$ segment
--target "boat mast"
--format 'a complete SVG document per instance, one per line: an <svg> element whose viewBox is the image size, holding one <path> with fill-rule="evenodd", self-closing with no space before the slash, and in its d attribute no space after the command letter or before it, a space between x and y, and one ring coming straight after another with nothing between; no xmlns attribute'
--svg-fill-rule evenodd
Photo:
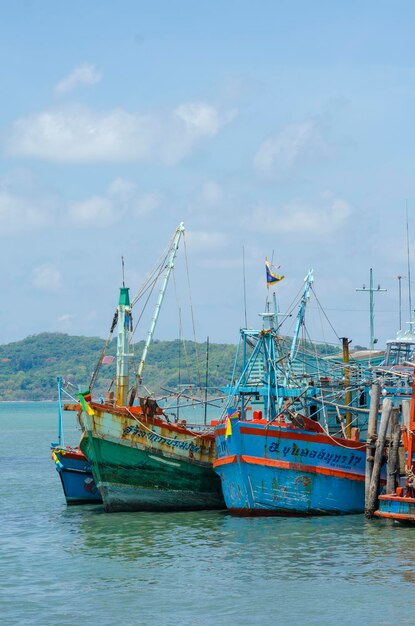
<svg viewBox="0 0 415 626"><path fill-rule="evenodd" d="M63 425L62 402L62 397L61 393L62 389L62 379L59 375L57 378L58 398L58 446L64 446Z"/></svg>
<svg viewBox="0 0 415 626"><path fill-rule="evenodd" d="M298 311L296 326L292 341L290 353L284 377L283 384L284 388L288 383L298 344L300 330L304 320L306 304L309 296L309 292L314 279L313 278L313 271L311 268L304 280L305 284L303 295L301 300L299 312ZM279 400L281 405L283 398Z"/></svg>
<svg viewBox="0 0 415 626"><path fill-rule="evenodd" d="M116 404L119 406L125 406L127 401L127 396L129 385L129 365L128 361L129 357L130 335L131 329L131 311L129 293L129 288L124 286L120 288L119 302L117 309L118 318L117 327L117 351L116 374Z"/></svg>
<svg viewBox="0 0 415 626"><path fill-rule="evenodd" d="M209 370L209 337L208 335L206 342L206 363L205 384L205 393L204 414L204 425L208 424L207 423L207 398L208 392Z"/></svg>
<svg viewBox="0 0 415 626"><path fill-rule="evenodd" d="M343 367L344 377L345 397L344 399L345 405L350 406L352 399L350 387L350 368L349 364L350 360L349 347L349 341L347 337L342 337L342 344L344 368ZM351 438L352 418L350 411L346 411L345 417L346 429L346 437L350 439Z"/></svg>
<svg viewBox="0 0 415 626"><path fill-rule="evenodd" d="M167 286L171 272L174 267L174 261L178 248L181 237L185 230L183 222L181 222L177 228L175 234L168 258L165 268L166 269L162 285L159 294L149 330L136 376L136 385L140 381L148 351L152 339Z"/></svg>
<svg viewBox="0 0 415 626"><path fill-rule="evenodd" d="M375 341L374 332L374 293L386 292L387 290L380 287L380 285L375 289L373 285L373 270L374 269L370 268L370 273L369 288L368 290L364 284L362 288L356 288L355 290L356 292L369 291L370 299L369 305L370 313L370 350L374 350Z"/></svg>

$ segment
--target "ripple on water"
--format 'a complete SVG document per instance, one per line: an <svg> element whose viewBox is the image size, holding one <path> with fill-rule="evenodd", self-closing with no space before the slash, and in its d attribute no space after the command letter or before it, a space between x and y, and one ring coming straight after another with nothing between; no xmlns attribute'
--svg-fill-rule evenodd
<svg viewBox="0 0 415 626"><path fill-rule="evenodd" d="M0 443L1 542L0 547L0 613L5 624L45 624L52 621L64 626L88 622L102 626L113 624L230 624L316 624L341 622L342 626L354 625L415 624L409 599L413 596L415 579L415 529L381 522L368 522L361 516L300 519L270 518L235 518L222 512L155 514L105 514L100 506L66 507L58 477L50 458L49 444L55 430L55 414L53 405L19 407L18 429L13 429L13 405L0 406L0 427L7 421ZM18 457L10 455L18 440Z"/></svg>

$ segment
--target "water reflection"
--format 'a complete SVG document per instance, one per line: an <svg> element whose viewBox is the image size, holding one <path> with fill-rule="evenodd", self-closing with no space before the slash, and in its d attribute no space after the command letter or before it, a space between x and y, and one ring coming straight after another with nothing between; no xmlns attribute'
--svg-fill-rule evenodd
<svg viewBox="0 0 415 626"><path fill-rule="evenodd" d="M346 581L364 581L393 584L403 581L415 583L415 535L413 529L379 521L369 522L360 516L309 518L237 518L223 512L163 513L130 513L106 514L100 506L79 510L67 509L63 516L71 529L79 534L78 540L68 549L106 559L135 562L141 566L169 568L174 567L179 559L182 567L191 562L207 567L220 561L223 575L235 576L239 580L250 579L256 574L273 579L284 573L284 579L298 580L335 578Z"/></svg>
<svg viewBox="0 0 415 626"><path fill-rule="evenodd" d="M176 557L179 552L186 558L186 554L191 550L208 551L221 543L217 536L221 531L224 521L224 515L216 512L162 513L119 513L107 514L99 507L84 512L80 517L68 510L66 517L73 523L78 525L81 538L81 550L93 551L103 557L133 561L141 559L153 559L166 562Z"/></svg>

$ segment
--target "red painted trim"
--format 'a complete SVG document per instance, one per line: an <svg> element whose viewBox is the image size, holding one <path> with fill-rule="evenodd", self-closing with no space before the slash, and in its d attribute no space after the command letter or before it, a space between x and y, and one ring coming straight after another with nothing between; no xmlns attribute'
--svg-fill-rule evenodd
<svg viewBox="0 0 415 626"><path fill-rule="evenodd" d="M295 470L302 472L320 474L360 481L365 481L365 476L354 473L336 469L317 466L312 466L299 463L294 463L285 461L261 458L241 455L241 461L251 464Z"/></svg>
<svg viewBox="0 0 415 626"><path fill-rule="evenodd" d="M378 510L374 512L374 515L378 517L387 518L405 521L414 521L415 523L415 517L414 515L410 515L395 513L387 513Z"/></svg>
<svg viewBox="0 0 415 626"><path fill-rule="evenodd" d="M379 496L379 500L398 502L404 502L415 503L415 498L397 496L393 494L389 494L385 495L381 495Z"/></svg>
<svg viewBox="0 0 415 626"><path fill-rule="evenodd" d="M128 407L128 411L125 407L115 407L111 405L100 404L92 402L89 405L98 413L106 413L115 415L119 415L131 420L132 423L137 424L137 420L149 427L154 425L171 432L189 435L193 437L196 435L202 440L212 442L214 441L214 433L202 433L198 431L193 431L186 427L179 426L168 422L156 417L151 418L144 415L140 407Z"/></svg>
<svg viewBox="0 0 415 626"><path fill-rule="evenodd" d="M284 429L275 427L264 429L240 425L240 430L241 434L259 436L268 438L287 439L320 443L327 445L334 445L337 443L350 449L358 449L363 450L366 448L366 444L361 442L340 438L332 437L319 433L301 433L293 429ZM225 428L219 428L215 430L215 436L223 436L225 433Z"/></svg>
<svg viewBox="0 0 415 626"><path fill-rule="evenodd" d="M74 459L82 461L87 461L87 459L84 454L80 451L79 452L59 449L60 450L52 450L58 457Z"/></svg>
<svg viewBox="0 0 415 626"><path fill-rule="evenodd" d="M319 474L363 482L365 481L365 476L355 473L336 469L317 466L312 466L299 463L254 457L245 455L240 455L240 461L248 464L285 469L314 474ZM214 462L214 466L231 464L237 462L237 455L228 456Z"/></svg>
<svg viewBox="0 0 415 626"><path fill-rule="evenodd" d="M286 469L290 469L302 472L320 474L360 481L365 481L365 476L354 473L336 469L317 466L312 466L299 463L295 463L284 461L261 458L241 455L241 461L256 465L261 465Z"/></svg>
<svg viewBox="0 0 415 626"><path fill-rule="evenodd" d="M234 456L230 456L215 460L212 467L216 467L227 464L231 464L237 462L237 455L232 455Z"/></svg>
<svg viewBox="0 0 415 626"><path fill-rule="evenodd" d="M340 438L330 437L320 433L315 434L301 433L293 429L288 430L273 428L263 429L241 426L240 429L241 434L246 434L267 437L315 442L327 445L338 443L352 449L365 449L366 445L361 442Z"/></svg>

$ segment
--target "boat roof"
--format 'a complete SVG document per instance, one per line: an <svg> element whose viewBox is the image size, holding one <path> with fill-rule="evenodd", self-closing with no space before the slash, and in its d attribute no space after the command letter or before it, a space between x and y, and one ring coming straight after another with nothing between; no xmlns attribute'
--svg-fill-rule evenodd
<svg viewBox="0 0 415 626"><path fill-rule="evenodd" d="M360 360L364 361L383 357L386 351L382 350L377 350L364 349L360 350L351 351L349 356L350 360ZM343 361L343 354L344 353L340 352L333 355L322 357L326 360L334 360Z"/></svg>
<svg viewBox="0 0 415 626"><path fill-rule="evenodd" d="M400 331L399 330L395 339L388 340L386 343L387 345L400 343L403 344L415 344L415 332L411 330L404 331Z"/></svg>

